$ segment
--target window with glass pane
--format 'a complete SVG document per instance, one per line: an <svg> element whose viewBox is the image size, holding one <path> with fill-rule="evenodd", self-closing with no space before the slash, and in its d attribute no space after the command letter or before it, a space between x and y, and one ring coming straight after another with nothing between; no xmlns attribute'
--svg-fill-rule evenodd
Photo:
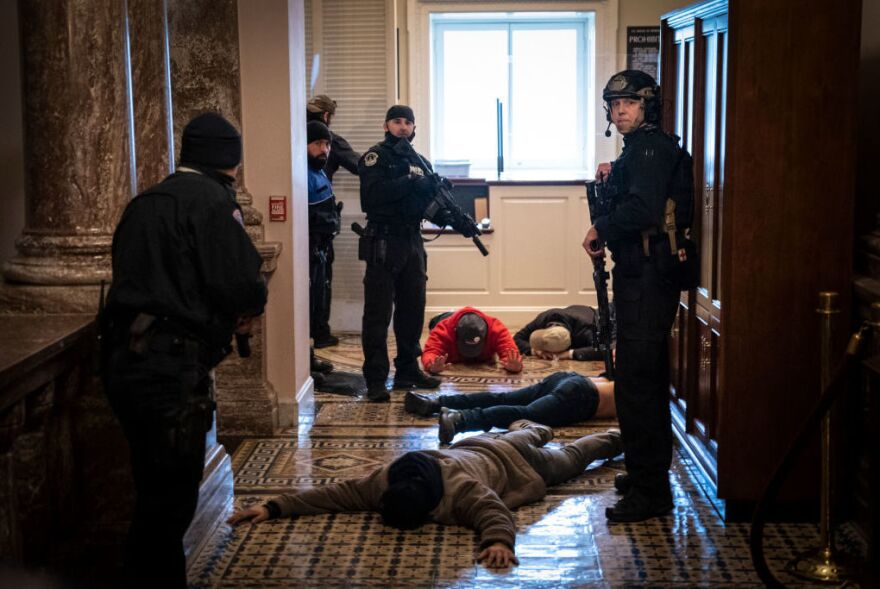
<svg viewBox="0 0 880 589"><path fill-rule="evenodd" d="M588 117L593 105L593 13L518 13L448 13L432 15L432 155L435 160L469 160L472 171L494 170L498 154L497 99L503 104L502 130L506 170L544 169L582 170L592 166L595 122Z"/></svg>

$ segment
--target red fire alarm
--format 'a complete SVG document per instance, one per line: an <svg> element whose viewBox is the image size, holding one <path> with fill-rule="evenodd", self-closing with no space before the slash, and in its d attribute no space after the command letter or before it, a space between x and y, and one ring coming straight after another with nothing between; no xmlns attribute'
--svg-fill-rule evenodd
<svg viewBox="0 0 880 589"><path fill-rule="evenodd" d="M270 221L275 222L285 222L287 218L287 198L284 196L269 196L269 211Z"/></svg>

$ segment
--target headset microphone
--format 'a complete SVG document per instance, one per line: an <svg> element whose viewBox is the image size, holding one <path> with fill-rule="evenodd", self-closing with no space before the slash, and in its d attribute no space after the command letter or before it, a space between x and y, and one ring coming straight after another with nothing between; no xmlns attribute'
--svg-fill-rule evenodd
<svg viewBox="0 0 880 589"><path fill-rule="evenodd" d="M604 133L605 137L611 137L610 127L612 123L609 121L605 131Z"/></svg>

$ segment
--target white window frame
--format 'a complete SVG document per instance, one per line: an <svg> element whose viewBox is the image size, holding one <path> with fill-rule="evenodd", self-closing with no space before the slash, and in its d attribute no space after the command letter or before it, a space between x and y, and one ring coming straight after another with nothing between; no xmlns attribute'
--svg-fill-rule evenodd
<svg viewBox="0 0 880 589"><path fill-rule="evenodd" d="M588 162L593 160L594 143L589 140L590 121L584 114L592 111L590 107L594 98L590 86L595 53L594 44L594 32L595 16L593 12L539 12L520 12L514 13L493 13L481 18L453 18L449 17L431 18L431 56L432 62L431 99L432 126L436 131L431 137L432 152L438 151L445 138L443 95L439 82L444 76L444 33L448 31L479 31L498 30L507 32L508 57L512 55L513 33L519 30L574 30L577 36L576 63L576 110L574 120L568 119L561 123L586 131L578 137L578 150L580 157L575 153L560 153L555 161L538 162L514 159L515 139L513 132L513 118L518 106L513 90L514 84L512 60L508 62L508 78L507 99L503 105L503 145L506 170L560 169L585 170ZM470 163L472 168L491 169L495 167L495 157ZM539 115L556 123L560 122L551 111Z"/></svg>
<svg viewBox="0 0 880 589"><path fill-rule="evenodd" d="M590 72L591 78L585 86L591 95L584 113L587 144L593 144L592 161L585 161L586 176L593 175L596 164L613 160L618 148L617 142L604 137L605 113L598 95L605 82L618 70L617 57L618 0L599 0L528 2L468 2L441 0L407 0L408 74L408 93L400 98L415 109L418 130L415 142L417 149L430 157L432 132L431 85L431 31L430 15L434 13L493 12L592 12L594 16L594 66Z"/></svg>

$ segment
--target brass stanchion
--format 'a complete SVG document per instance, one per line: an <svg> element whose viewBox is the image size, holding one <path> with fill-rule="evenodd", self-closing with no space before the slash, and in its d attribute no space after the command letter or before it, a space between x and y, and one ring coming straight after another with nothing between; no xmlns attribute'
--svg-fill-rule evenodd
<svg viewBox="0 0 880 589"><path fill-rule="evenodd" d="M837 583L854 577L854 571L844 563L842 557L835 548L832 535L831 514L832 491L831 456L831 414L830 409L822 419L821 436L820 546L799 555L787 564L787 571L802 578L820 582ZM832 317L840 313L838 302L838 292L819 292L819 312L821 321L820 352L820 376L821 392L829 386L832 375Z"/></svg>

